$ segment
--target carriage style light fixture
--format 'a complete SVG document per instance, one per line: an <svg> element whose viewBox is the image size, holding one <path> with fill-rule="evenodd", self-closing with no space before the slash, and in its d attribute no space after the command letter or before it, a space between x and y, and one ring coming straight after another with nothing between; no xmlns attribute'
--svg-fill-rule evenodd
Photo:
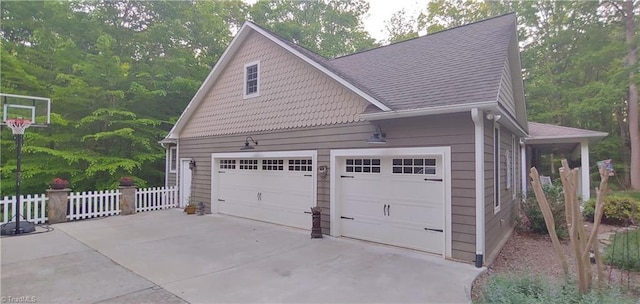
<svg viewBox="0 0 640 304"><path fill-rule="evenodd" d="M196 161L194 160L190 160L189 163L189 168L190 170L194 170L196 167Z"/></svg>
<svg viewBox="0 0 640 304"><path fill-rule="evenodd" d="M247 136L245 140L244 146L239 149L242 150L250 150L254 149L254 146L249 143L250 140L254 145L258 146L258 141L254 140L251 136Z"/></svg>
<svg viewBox="0 0 640 304"><path fill-rule="evenodd" d="M486 117L489 120L498 121L501 117L501 115L500 114L488 113Z"/></svg>
<svg viewBox="0 0 640 304"><path fill-rule="evenodd" d="M372 135L367 141L367 143L374 144L385 144L386 142L386 133L382 130L380 126L378 125L376 128L375 132Z"/></svg>

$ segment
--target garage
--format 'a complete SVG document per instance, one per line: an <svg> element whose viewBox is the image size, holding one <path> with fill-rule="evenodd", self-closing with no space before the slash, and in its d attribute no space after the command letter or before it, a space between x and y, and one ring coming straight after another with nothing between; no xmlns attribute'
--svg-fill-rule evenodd
<svg viewBox="0 0 640 304"><path fill-rule="evenodd" d="M449 217L447 211L450 207L448 187L449 179L448 148L373 149L332 151L332 170L335 182L333 197L336 218L332 230L336 236L342 236L419 250L439 254L445 254L447 247Z"/></svg>
<svg viewBox="0 0 640 304"><path fill-rule="evenodd" d="M212 154L212 201L216 207L217 212L230 215L310 230L311 224L310 208L316 206L315 183L316 183L315 168L316 158L315 151L300 151L294 152L233 153L229 154Z"/></svg>

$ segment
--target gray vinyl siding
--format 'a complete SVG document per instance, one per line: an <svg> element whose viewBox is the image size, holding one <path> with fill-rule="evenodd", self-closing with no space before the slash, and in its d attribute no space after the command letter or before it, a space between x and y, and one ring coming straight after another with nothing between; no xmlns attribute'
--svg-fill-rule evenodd
<svg viewBox="0 0 640 304"><path fill-rule="evenodd" d="M366 139L370 137L376 125L368 122L359 122L321 127L307 128L260 133L202 137L180 139L180 158L193 158L198 165L192 176L193 197L198 201L206 202L210 212L211 197L211 153L221 153L238 152L248 134L260 142L255 151L275 151L316 150L318 154L317 166L330 165L330 150L335 149L425 147L450 146L452 153L452 258L471 261L475 258L475 196L474 165L474 134L473 123L469 113L460 113L427 117L380 121L376 122L387 134L387 142L384 146L367 144ZM322 209L322 223L323 233L329 234L330 202L330 175L325 179L318 178L317 193L318 204Z"/></svg>
<svg viewBox="0 0 640 304"><path fill-rule="evenodd" d="M507 56L504 64L502 77L501 78L500 88L498 96L498 102L504 106L515 118L516 114L515 103L514 99L512 83L511 68L508 56Z"/></svg>
<svg viewBox="0 0 640 304"><path fill-rule="evenodd" d="M518 192L519 186L519 182L514 183L512 178L512 189L507 189L506 186L507 177L506 150L512 151L512 132L505 127L500 127L500 211L494 214L494 175L493 152L493 123L490 121L485 121L485 258L489 259L500 250L499 246L501 241L511 232L515 225L519 206L517 202L518 194L514 200L512 191ZM515 176L520 176L520 167L519 157L516 157L515 165L512 169ZM519 151L516 137L516 151Z"/></svg>

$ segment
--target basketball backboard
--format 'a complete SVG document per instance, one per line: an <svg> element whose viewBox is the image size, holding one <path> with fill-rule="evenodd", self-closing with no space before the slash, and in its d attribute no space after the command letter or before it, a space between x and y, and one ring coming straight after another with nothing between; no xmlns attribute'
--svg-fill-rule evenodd
<svg viewBox="0 0 640 304"><path fill-rule="evenodd" d="M6 125L6 121L12 119L21 118L31 120L31 127L47 127L50 123L50 112L51 102L49 98L20 95L0 93L0 115L2 118L1 125Z"/></svg>

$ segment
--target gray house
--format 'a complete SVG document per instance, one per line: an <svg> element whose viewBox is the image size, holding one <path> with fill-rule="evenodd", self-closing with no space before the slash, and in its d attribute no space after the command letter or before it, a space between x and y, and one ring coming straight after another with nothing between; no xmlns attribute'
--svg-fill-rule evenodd
<svg viewBox="0 0 640 304"><path fill-rule="evenodd" d="M409 248L440 255L444 258L473 262L480 266L491 261L513 231L518 205L518 196L523 187L523 163L532 160L524 155L526 139L529 135L514 13L335 59L325 59L250 22L245 23L206 79L162 144L167 148L167 185L179 186L183 205L189 201L204 202L211 213L220 213L304 229L311 229L310 207L322 207L322 233L337 237L346 237Z"/></svg>

